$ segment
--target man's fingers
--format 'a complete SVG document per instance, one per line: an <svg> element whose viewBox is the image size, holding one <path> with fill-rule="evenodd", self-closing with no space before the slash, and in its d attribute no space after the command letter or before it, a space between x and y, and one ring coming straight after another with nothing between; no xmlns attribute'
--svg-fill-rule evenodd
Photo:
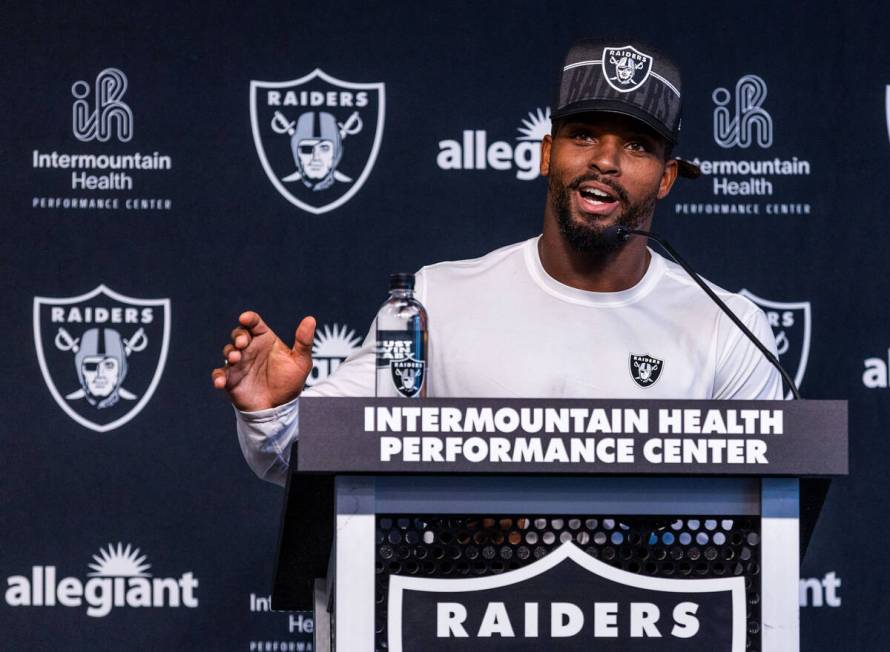
<svg viewBox="0 0 890 652"><path fill-rule="evenodd" d="M253 311L246 311L240 315L238 320L239 324L247 329L251 335L256 336L262 335L269 331L268 327L262 319L259 314Z"/></svg>
<svg viewBox="0 0 890 652"><path fill-rule="evenodd" d="M242 349L247 347L252 339L248 331L241 327L236 327L231 332L230 337L235 347L239 349Z"/></svg>
<svg viewBox="0 0 890 652"><path fill-rule="evenodd" d="M224 389L227 382L227 378L225 369L221 368L214 368L211 374L212 381L214 388L219 389Z"/></svg>
<svg viewBox="0 0 890 652"><path fill-rule="evenodd" d="M295 332L295 340L292 350L296 353L302 355L311 355L311 351L316 327L316 322L315 318L311 316L307 316L300 323Z"/></svg>

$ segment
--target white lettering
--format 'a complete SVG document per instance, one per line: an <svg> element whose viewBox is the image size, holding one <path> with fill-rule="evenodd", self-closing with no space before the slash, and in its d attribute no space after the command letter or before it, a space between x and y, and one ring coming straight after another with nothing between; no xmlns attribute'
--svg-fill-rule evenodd
<svg viewBox="0 0 890 652"><path fill-rule="evenodd" d="M462 624L467 619L467 611L465 607L458 603L437 603L437 638L449 638L454 637L463 638L467 638L468 634Z"/></svg>
<svg viewBox="0 0 890 652"><path fill-rule="evenodd" d="M576 605L571 603L555 602L551 604L551 637L556 638L576 636L584 626L584 616L582 610Z"/></svg>
<svg viewBox="0 0 890 652"><path fill-rule="evenodd" d="M657 627L657 623L660 617L660 611L656 604L649 603L631 603L630 624L630 635L632 638L653 637L662 637Z"/></svg>
<svg viewBox="0 0 890 652"><path fill-rule="evenodd" d="M618 604L614 602L598 602L594 604L594 636L602 638L618 638L617 618L618 612Z"/></svg>
<svg viewBox="0 0 890 652"><path fill-rule="evenodd" d="M497 635L504 637L513 637L515 636L504 602L493 602L489 603L484 615L478 631L478 637L490 637Z"/></svg>
<svg viewBox="0 0 890 652"><path fill-rule="evenodd" d="M675 606L673 613L673 617L675 624L671 632L672 636L679 638L692 638L698 633L700 626L699 619L694 615L698 612L699 605L691 602L681 602Z"/></svg>

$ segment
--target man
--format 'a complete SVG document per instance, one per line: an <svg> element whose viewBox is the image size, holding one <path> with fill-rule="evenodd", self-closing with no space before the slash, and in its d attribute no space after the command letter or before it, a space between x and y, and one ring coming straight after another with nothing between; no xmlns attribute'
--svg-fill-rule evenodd
<svg viewBox="0 0 890 652"><path fill-rule="evenodd" d="M552 132L542 141L541 174L550 177L542 235L469 261L447 262L423 268L417 275L416 292L430 314L428 396L611 398L780 399L783 391L779 374L681 268L649 250L643 237L624 241L608 236L616 225L649 230L656 202L667 196L679 174L694 178L697 168L670 156L680 125L680 76L673 63L646 47L620 46L584 41L573 46L566 59L555 104ZM312 366L310 353L315 321L307 316L297 328L293 347L286 346L254 312L245 312L224 349L226 365L211 372L215 388L226 389L237 411L238 433L246 460L260 477L283 484L292 443L297 434L298 398ZM302 394L308 396L372 396L374 391L374 328L363 344L331 377ZM775 353L774 338L763 313L748 299L714 288L745 323Z"/></svg>

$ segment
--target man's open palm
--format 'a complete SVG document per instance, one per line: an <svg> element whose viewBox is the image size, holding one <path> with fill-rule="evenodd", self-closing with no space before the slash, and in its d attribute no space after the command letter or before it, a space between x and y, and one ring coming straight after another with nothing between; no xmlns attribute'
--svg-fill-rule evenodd
<svg viewBox="0 0 890 652"><path fill-rule="evenodd" d="M289 347L270 329L256 312L248 311L239 316L239 325L231 333L231 341L223 348L223 356L228 365L212 370L213 387L226 390L235 407L243 411L254 411L278 406L288 402L299 395L312 368L311 348L316 325L314 317L305 317L296 329L293 347Z"/></svg>

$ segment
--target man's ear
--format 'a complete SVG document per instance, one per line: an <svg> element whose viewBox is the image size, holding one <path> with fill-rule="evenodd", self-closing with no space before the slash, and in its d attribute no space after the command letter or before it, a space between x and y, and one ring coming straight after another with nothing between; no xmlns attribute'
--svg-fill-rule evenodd
<svg viewBox="0 0 890 652"><path fill-rule="evenodd" d="M660 181L657 196L658 199L662 199L668 195L678 176L678 165L676 160L672 158L666 162L662 177Z"/></svg>
<svg viewBox="0 0 890 652"><path fill-rule="evenodd" d="M552 136L549 134L545 134L541 142L540 174L542 176L548 176L550 167L550 159L552 147Z"/></svg>

